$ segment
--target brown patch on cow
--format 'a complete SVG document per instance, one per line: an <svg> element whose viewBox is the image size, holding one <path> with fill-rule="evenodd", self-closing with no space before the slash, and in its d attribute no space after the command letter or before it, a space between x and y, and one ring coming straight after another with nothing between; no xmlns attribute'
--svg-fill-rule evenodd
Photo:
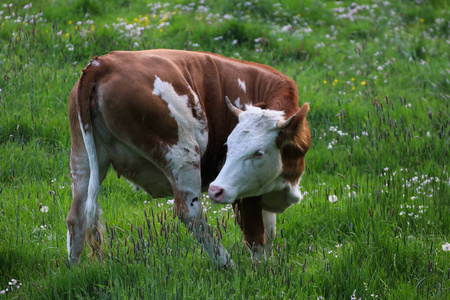
<svg viewBox="0 0 450 300"><path fill-rule="evenodd" d="M244 242L251 250L256 250L258 245L264 245L265 241L264 230L264 226L262 214L261 195L256 197L242 198L240 200L236 200L233 204L234 209L236 216L236 220L240 219L239 226L243 233L244 237Z"/></svg>
<svg viewBox="0 0 450 300"><path fill-rule="evenodd" d="M90 109L93 110L97 110L99 105L98 102L98 93L96 87L97 86L94 86L91 92L90 99Z"/></svg>
<svg viewBox="0 0 450 300"><path fill-rule="evenodd" d="M311 142L311 138L309 128L306 119L307 112L309 111L309 104L305 103L297 113L290 125L284 130L280 132L276 140L277 146L280 150L283 168L283 176L285 180L292 184L296 184L304 171L305 165L304 157L309 149Z"/></svg>
<svg viewBox="0 0 450 300"><path fill-rule="evenodd" d="M252 105L255 107L257 107L263 109L267 109L267 105L264 103L260 102Z"/></svg>

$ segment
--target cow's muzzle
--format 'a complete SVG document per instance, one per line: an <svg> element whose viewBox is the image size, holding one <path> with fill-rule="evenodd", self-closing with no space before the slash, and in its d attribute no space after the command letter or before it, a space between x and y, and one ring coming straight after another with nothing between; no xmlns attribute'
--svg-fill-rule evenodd
<svg viewBox="0 0 450 300"><path fill-rule="evenodd" d="M225 190L222 188L217 186L211 185L210 186L208 192L209 198L214 202L218 203L222 203L223 200L225 196Z"/></svg>

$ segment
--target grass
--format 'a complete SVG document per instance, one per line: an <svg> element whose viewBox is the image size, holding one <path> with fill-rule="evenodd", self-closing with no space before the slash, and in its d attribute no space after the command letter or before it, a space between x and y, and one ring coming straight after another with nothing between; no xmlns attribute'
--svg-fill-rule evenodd
<svg viewBox="0 0 450 300"><path fill-rule="evenodd" d="M442 248L450 239L449 169L450 117L449 3L444 1L415 2L347 1L233 1L175 1L168 4L126 0L105 2L93 0L55 1L41 0L33 2L18 1L0 6L0 297L30 299L125 298L194 299L236 298L381 299L447 299L450 292L450 254ZM301 182L304 200L278 217L274 256L271 260L254 264L242 244L242 238L230 208L203 202L211 224L236 263L235 270L218 269L181 223L172 217L170 200L151 198L110 173L102 186L100 200L107 229L104 261L96 262L85 250L80 267L67 265L65 218L71 205L69 157L70 141L67 113L67 98L80 73L91 57L115 50L137 50L150 48L170 48L207 51L271 65L295 80L299 89L299 103L310 102L309 122L312 134L312 147L307 156L307 168Z"/></svg>

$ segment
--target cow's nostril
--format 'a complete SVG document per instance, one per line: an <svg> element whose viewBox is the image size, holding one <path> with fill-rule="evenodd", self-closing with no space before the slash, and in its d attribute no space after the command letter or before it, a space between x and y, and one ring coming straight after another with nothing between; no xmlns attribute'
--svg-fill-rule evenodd
<svg viewBox="0 0 450 300"><path fill-rule="evenodd" d="M225 193L224 189L216 186L210 186L208 193L210 199L216 202L221 202L223 199L225 195Z"/></svg>

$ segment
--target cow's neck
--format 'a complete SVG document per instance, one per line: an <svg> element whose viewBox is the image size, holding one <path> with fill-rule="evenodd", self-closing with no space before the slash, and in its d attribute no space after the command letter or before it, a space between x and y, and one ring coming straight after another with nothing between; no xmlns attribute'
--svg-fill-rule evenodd
<svg viewBox="0 0 450 300"><path fill-rule="evenodd" d="M231 114L223 101L227 95L235 105L245 110L245 105L257 105L268 109L284 111L287 118L298 110L297 91L295 83L289 78L275 70L263 65L235 60L208 54L204 62L205 73L194 86L207 114L209 135L208 149L202 159L202 175L204 185L209 184L218 174L226 157L226 139L237 124L237 118Z"/></svg>

